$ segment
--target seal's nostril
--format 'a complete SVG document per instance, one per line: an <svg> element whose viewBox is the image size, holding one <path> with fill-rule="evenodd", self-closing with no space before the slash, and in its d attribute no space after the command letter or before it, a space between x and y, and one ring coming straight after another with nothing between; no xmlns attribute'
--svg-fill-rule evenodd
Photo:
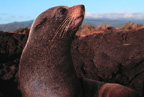
<svg viewBox="0 0 144 97"><path fill-rule="evenodd" d="M82 10L85 11L85 6L83 5L81 5Z"/></svg>

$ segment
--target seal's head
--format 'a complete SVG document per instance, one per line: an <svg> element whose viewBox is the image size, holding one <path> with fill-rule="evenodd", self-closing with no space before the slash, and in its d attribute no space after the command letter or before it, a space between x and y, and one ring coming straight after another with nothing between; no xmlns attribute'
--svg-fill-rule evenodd
<svg viewBox="0 0 144 97"><path fill-rule="evenodd" d="M34 22L31 29L33 30L31 30L30 34L32 34L31 32L33 32L34 36L36 39L37 41L37 37L41 37L41 35L43 39L46 39L50 41L56 38L63 38L65 36L73 36L81 24L83 20L85 12L85 10L84 5L78 5L71 7L63 6L59 6L51 8L47 10L38 16L36 20ZM31 38L33 35L30 35ZM32 39L34 39L33 37Z"/></svg>

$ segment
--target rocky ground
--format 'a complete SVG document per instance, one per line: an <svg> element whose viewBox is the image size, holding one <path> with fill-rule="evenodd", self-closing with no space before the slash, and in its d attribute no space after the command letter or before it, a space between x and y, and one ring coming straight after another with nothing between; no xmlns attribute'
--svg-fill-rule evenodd
<svg viewBox="0 0 144 97"><path fill-rule="evenodd" d="M12 33L2 32L1 30L0 35L0 97L21 97L20 92L18 89L18 83L17 79L16 74L18 70L18 66L20 57L23 49L27 40L28 35L29 31L29 29L27 28L23 28L25 29L20 29L14 32L15 33L10 32Z"/></svg>
<svg viewBox="0 0 144 97"><path fill-rule="evenodd" d="M71 50L72 54L73 62L77 72L78 76L106 82L119 83L131 88L135 90L141 95L143 90L144 80L144 36L144 28L132 30L118 30L109 26L104 29L105 28L96 28L100 30L100 33L96 32L97 33L87 33L87 35L86 36L83 32L87 30L80 29L77 34L79 36L76 36L72 44ZM0 97L21 97L20 91L19 91L18 87L18 83L16 74L18 70L19 59L28 36L29 30L29 28L24 28L16 31L10 32L9 33L0 31ZM92 28L89 29L93 30Z"/></svg>

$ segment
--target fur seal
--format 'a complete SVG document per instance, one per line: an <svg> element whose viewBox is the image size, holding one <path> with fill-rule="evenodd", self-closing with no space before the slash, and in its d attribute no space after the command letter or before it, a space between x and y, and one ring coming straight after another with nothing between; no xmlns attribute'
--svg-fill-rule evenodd
<svg viewBox="0 0 144 97"><path fill-rule="evenodd" d="M77 77L72 61L70 49L74 34L82 23L84 17L85 11L84 5L77 5L72 7L60 6L54 7L47 10L38 16L32 25L31 30L29 34L28 40L24 49L21 56L19 68L19 75L20 89L22 93L23 97L138 97L134 91L130 89L120 85L116 84L100 83L102 82L93 81L85 79L81 79Z"/></svg>
<svg viewBox="0 0 144 97"><path fill-rule="evenodd" d="M63 6L59 6L48 9L38 16L32 25L31 30L29 34L28 40L24 49L21 56L20 62L19 73L20 89L22 93L23 97L80 97L80 93L82 92L80 81L77 76L72 61L70 49L72 40L75 33L81 24L83 20L85 12L85 9L83 5L76 5L78 6L69 7Z"/></svg>

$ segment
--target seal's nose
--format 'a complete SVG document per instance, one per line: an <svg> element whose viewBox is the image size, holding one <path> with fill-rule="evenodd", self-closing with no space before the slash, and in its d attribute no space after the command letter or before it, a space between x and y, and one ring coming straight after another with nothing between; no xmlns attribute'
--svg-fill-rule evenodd
<svg viewBox="0 0 144 97"><path fill-rule="evenodd" d="M85 13L85 9L84 5L76 5L72 7L71 6L72 13L73 14L71 14L73 18L79 17L82 16L84 17Z"/></svg>
<svg viewBox="0 0 144 97"><path fill-rule="evenodd" d="M85 6L83 5L76 5L72 7L75 8L81 8L84 13L85 11Z"/></svg>

